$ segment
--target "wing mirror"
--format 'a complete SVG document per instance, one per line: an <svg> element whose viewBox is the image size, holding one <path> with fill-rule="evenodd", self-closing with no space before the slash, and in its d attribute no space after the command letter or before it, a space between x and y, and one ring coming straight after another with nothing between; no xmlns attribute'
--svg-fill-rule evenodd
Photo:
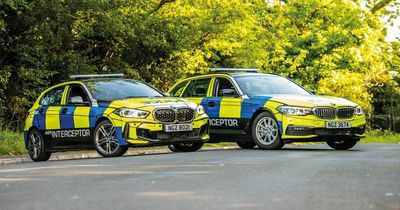
<svg viewBox="0 0 400 210"><path fill-rule="evenodd" d="M88 105L89 103L90 102L85 102L81 96L75 96L71 97L70 103L72 104L81 105Z"/></svg>
<svg viewBox="0 0 400 210"><path fill-rule="evenodd" d="M223 96L221 97L225 96L236 97L237 95L235 90L233 89L221 89L219 92L219 96Z"/></svg>

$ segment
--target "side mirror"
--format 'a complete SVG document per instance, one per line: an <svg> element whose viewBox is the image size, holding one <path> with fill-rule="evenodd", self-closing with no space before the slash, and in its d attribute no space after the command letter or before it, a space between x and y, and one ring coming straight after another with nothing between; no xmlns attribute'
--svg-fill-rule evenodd
<svg viewBox="0 0 400 210"><path fill-rule="evenodd" d="M233 97L237 96L237 95L234 89L221 89L219 92L219 96L228 96Z"/></svg>
<svg viewBox="0 0 400 210"><path fill-rule="evenodd" d="M82 105L86 105L90 104L88 102L84 102L82 97L80 96L74 96L72 97L71 98L70 103L73 104Z"/></svg>

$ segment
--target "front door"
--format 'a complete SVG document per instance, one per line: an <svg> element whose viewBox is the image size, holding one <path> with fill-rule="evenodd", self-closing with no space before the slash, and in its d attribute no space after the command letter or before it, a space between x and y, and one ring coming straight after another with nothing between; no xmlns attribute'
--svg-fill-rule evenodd
<svg viewBox="0 0 400 210"><path fill-rule="evenodd" d="M245 127L246 123L241 121L241 109L242 99L239 95L236 88L233 84L228 78L222 77L216 77L214 83L212 93L212 97L208 98L206 106L207 114L209 114L210 119L211 133L220 134L241 134Z"/></svg>
<svg viewBox="0 0 400 210"><path fill-rule="evenodd" d="M61 109L60 114L60 125L62 133L59 143L59 146L75 147L79 147L91 144L91 140L90 136L91 134L89 126L90 102L89 98L87 94L80 84L73 84L69 86L67 92L66 100Z"/></svg>

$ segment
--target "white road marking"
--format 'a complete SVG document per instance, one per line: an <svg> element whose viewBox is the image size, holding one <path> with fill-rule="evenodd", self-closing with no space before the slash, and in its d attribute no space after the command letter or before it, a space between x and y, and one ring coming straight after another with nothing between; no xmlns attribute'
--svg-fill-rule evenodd
<svg viewBox="0 0 400 210"><path fill-rule="evenodd" d="M101 167L110 166L108 165L62 165L60 166L55 166L37 167L26 168L12 169L8 169L0 170L0 173L19 172L35 170L39 170L54 169L72 168L75 167Z"/></svg>

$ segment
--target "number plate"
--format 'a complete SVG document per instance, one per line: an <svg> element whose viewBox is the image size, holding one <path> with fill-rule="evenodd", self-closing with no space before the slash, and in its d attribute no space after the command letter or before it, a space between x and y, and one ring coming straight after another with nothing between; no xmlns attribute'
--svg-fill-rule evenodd
<svg viewBox="0 0 400 210"><path fill-rule="evenodd" d="M165 132L171 132L188 131L192 131L192 124L171 124L169 125L165 125Z"/></svg>
<svg viewBox="0 0 400 210"><path fill-rule="evenodd" d="M339 128L351 128L351 126L350 122L346 121L332 121L330 122L326 122L326 128L330 129Z"/></svg>

